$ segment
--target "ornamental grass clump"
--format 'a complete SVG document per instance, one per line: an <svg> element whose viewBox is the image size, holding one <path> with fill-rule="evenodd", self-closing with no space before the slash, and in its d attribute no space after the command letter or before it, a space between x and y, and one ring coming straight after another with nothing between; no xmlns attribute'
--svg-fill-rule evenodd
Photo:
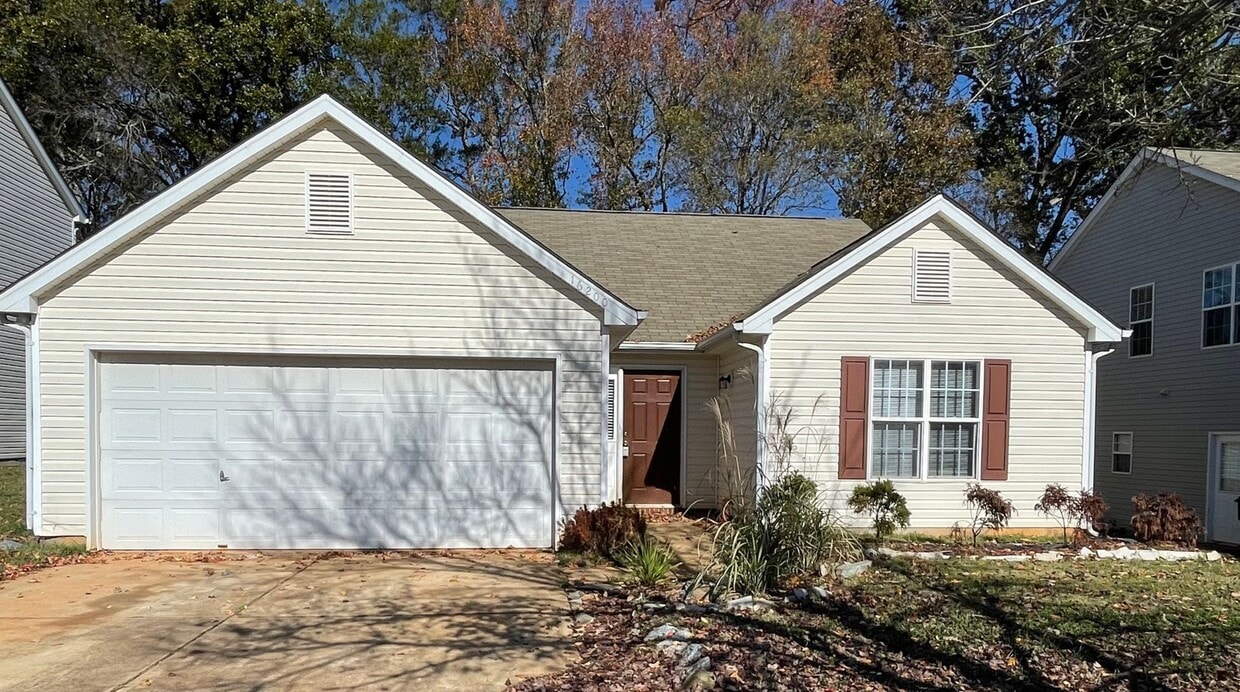
<svg viewBox="0 0 1240 692"><path fill-rule="evenodd" d="M646 522L637 509L616 502L594 508L580 507L564 525L559 545L561 550L593 554L613 560L617 552L624 546L643 540L647 529Z"/></svg>
<svg viewBox="0 0 1240 692"><path fill-rule="evenodd" d="M818 501L817 485L800 473L788 473L763 490L755 505L722 525L715 532L712 562L698 575L695 584L706 584L710 597L717 600L733 593L756 594L775 592L795 581L817 578L824 566L856 559L860 552L859 542L834 513L824 509Z"/></svg>

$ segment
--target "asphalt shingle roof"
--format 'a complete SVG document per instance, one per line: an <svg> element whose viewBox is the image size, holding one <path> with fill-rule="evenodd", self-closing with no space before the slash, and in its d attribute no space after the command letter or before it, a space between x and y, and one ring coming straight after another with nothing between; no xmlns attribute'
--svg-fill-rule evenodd
<svg viewBox="0 0 1240 692"><path fill-rule="evenodd" d="M1240 181L1240 151L1234 151L1199 149L1189 149L1177 148L1162 150L1165 154L1173 156L1183 162L1194 165L1206 170Z"/></svg>
<svg viewBox="0 0 1240 692"><path fill-rule="evenodd" d="M754 308L818 262L871 231L861 220L788 217L516 208L504 208L497 211L553 251L630 304L650 314L629 340L652 342L682 342Z"/></svg>

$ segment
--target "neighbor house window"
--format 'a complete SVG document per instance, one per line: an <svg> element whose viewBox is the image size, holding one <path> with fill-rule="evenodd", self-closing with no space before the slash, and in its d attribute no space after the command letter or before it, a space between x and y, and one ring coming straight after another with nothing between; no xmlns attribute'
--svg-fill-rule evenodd
<svg viewBox="0 0 1240 692"><path fill-rule="evenodd" d="M1147 356L1152 354L1153 340L1154 284L1140 286L1130 289L1130 328L1132 332L1129 342L1129 357Z"/></svg>
<svg viewBox="0 0 1240 692"><path fill-rule="evenodd" d="M1113 434L1112 455L1112 472L1126 474L1131 473L1133 439L1133 434L1129 432L1117 432Z"/></svg>
<svg viewBox="0 0 1240 692"><path fill-rule="evenodd" d="M975 476L978 444L981 363L975 361L875 359L873 370L872 458L869 467L874 478L971 478Z"/></svg>
<svg viewBox="0 0 1240 692"><path fill-rule="evenodd" d="M1234 264L1205 271L1203 279L1202 320L1202 344L1205 348L1240 343L1240 293L1236 284L1240 276L1240 265Z"/></svg>

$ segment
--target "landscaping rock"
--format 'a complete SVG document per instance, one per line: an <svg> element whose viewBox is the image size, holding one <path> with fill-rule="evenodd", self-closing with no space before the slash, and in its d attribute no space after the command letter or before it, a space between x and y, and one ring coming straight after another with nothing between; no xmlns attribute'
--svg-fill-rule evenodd
<svg viewBox="0 0 1240 692"><path fill-rule="evenodd" d="M579 624L588 624L594 622L595 618L591 615L587 613L582 612L577 614L574 618L575 622Z"/></svg>
<svg viewBox="0 0 1240 692"><path fill-rule="evenodd" d="M711 608L694 603L687 603L683 602L676 604L675 609L676 611L691 614L700 614L708 612Z"/></svg>
<svg viewBox="0 0 1240 692"><path fill-rule="evenodd" d="M863 561L854 562L840 565L836 567L836 574L839 578L846 579L854 578L868 571L872 564L871 560L861 560Z"/></svg>
<svg viewBox="0 0 1240 692"><path fill-rule="evenodd" d="M1204 554L1197 551L1186 551L1166 550L1164 551L1159 551L1161 558L1170 561L1181 561L1202 559Z"/></svg>
<svg viewBox="0 0 1240 692"><path fill-rule="evenodd" d="M809 596L809 591L802 587L796 587L791 590L787 598L790 602L799 603L808 600Z"/></svg>
<svg viewBox="0 0 1240 692"><path fill-rule="evenodd" d="M709 657L704 656L699 658L692 664L686 668L686 679L691 678L701 672L708 671L712 668L712 663Z"/></svg>
<svg viewBox="0 0 1240 692"><path fill-rule="evenodd" d="M701 644L695 643L691 643L684 647L678 662L678 667L688 669L705 656L705 649Z"/></svg>
<svg viewBox="0 0 1240 692"><path fill-rule="evenodd" d="M1137 556L1137 552L1126 546L1124 546L1112 552L1115 559L1125 559L1123 560L1133 559Z"/></svg>
<svg viewBox="0 0 1240 692"><path fill-rule="evenodd" d="M666 639L656 643L656 648L660 654L670 657L679 657L688 646L686 642L670 639Z"/></svg>
<svg viewBox="0 0 1240 692"><path fill-rule="evenodd" d="M832 594L824 588L820 586L813 586L809 589L812 596L820 600L826 600L831 598Z"/></svg>
<svg viewBox="0 0 1240 692"><path fill-rule="evenodd" d="M579 604L584 598L584 594L580 591L572 591L567 594L568 600Z"/></svg>
<svg viewBox="0 0 1240 692"><path fill-rule="evenodd" d="M928 551L919 552L913 553L913 556L918 559L927 560L948 559L950 556L947 552Z"/></svg>
<svg viewBox="0 0 1240 692"><path fill-rule="evenodd" d="M1050 551L1034 554L1033 559L1038 561L1049 562L1055 562L1063 559L1062 553Z"/></svg>
<svg viewBox="0 0 1240 692"><path fill-rule="evenodd" d="M989 555L982 558L983 560L996 561L1017 562L1021 562L1030 560L1030 556L1025 554L1012 554L1008 555Z"/></svg>
<svg viewBox="0 0 1240 692"><path fill-rule="evenodd" d="M680 689L685 692L703 692L707 690L713 690L716 686L715 675L708 670L700 670L691 675L687 676Z"/></svg>
<svg viewBox="0 0 1240 692"><path fill-rule="evenodd" d="M726 607L729 610L748 610L759 611L775 609L776 603L767 600L750 596L743 596L727 602Z"/></svg>
<svg viewBox="0 0 1240 692"><path fill-rule="evenodd" d="M879 547L875 552L879 556L887 558L895 558L901 555L899 551L886 547Z"/></svg>
<svg viewBox="0 0 1240 692"><path fill-rule="evenodd" d="M668 604L661 602L645 602L641 604L642 608L649 611L655 611L667 609L669 606Z"/></svg>
<svg viewBox="0 0 1240 692"><path fill-rule="evenodd" d="M15 541L6 539L4 540L0 540L0 551L12 551L19 550L25 547L25 544Z"/></svg>
<svg viewBox="0 0 1240 692"><path fill-rule="evenodd" d="M1211 562L1218 561L1222 559L1222 555L1216 550L1211 550L1205 554L1205 559Z"/></svg>
<svg viewBox="0 0 1240 692"><path fill-rule="evenodd" d="M1096 556L1101 559L1110 559L1114 557L1114 551L1109 550L1105 549L1100 549L1096 552Z"/></svg>
<svg viewBox="0 0 1240 692"><path fill-rule="evenodd" d="M691 630L679 628L669 624L664 624L653 629L645 636L644 641L648 642L662 640L686 641L692 638L693 634Z"/></svg>
<svg viewBox="0 0 1240 692"><path fill-rule="evenodd" d="M1144 549L1135 551L1135 558L1145 561L1157 561L1160 557L1160 550Z"/></svg>
<svg viewBox="0 0 1240 692"><path fill-rule="evenodd" d="M871 560L877 559L881 555L878 551L872 548L866 548L863 552L864 557Z"/></svg>
<svg viewBox="0 0 1240 692"><path fill-rule="evenodd" d="M1082 547L1079 552L1078 555L1083 558L1089 558L1094 556L1095 554L1090 548L1086 547Z"/></svg>

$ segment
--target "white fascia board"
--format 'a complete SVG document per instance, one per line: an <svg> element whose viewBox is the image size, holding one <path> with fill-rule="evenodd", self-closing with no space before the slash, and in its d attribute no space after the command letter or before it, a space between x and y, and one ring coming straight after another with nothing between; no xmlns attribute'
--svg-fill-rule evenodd
<svg viewBox="0 0 1240 692"><path fill-rule="evenodd" d="M699 344L691 342L623 342L617 348L617 350L628 351L650 352L673 351L692 351L697 350Z"/></svg>
<svg viewBox="0 0 1240 692"><path fill-rule="evenodd" d="M751 334L769 334L776 320L816 293L924 225L937 215L976 242L1020 277L1035 287L1088 328L1090 342L1119 342L1123 331L1099 312L1049 275L1045 269L1030 260L944 196L937 195L870 237L844 256L822 268L791 290L775 298L735 325L738 330Z"/></svg>
<svg viewBox="0 0 1240 692"><path fill-rule="evenodd" d="M220 181L241 170L294 136L327 119L332 120L397 164L450 204L454 205L590 301L602 309L606 325L637 325L641 318L639 312L514 226L485 204L470 195L329 96L319 97L220 156L132 212L0 293L0 311L34 312L41 292L71 275L156 222L181 208Z"/></svg>
<svg viewBox="0 0 1240 692"><path fill-rule="evenodd" d="M1230 177L1222 175L1154 149L1145 148L1129 163L1082 222L1055 255L1047 267L1053 271L1063 259L1069 255L1079 239L1085 236L1103 213L1118 192L1151 163L1159 163L1206 181L1240 193L1240 181Z"/></svg>

